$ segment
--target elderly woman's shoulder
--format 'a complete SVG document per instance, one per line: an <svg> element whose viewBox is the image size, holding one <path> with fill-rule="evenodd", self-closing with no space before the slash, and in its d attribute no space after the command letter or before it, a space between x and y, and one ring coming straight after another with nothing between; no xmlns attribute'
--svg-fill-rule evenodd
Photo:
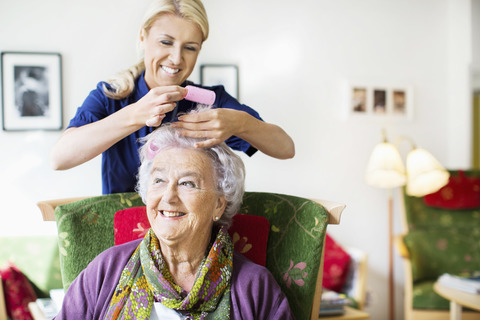
<svg viewBox="0 0 480 320"><path fill-rule="evenodd" d="M115 262L115 265L120 265L125 266L120 263L126 263L130 258L133 253L140 243L141 239L131 241L120 245L116 245L107 249L99 254L90 264L98 266L105 266L110 267L112 262Z"/></svg>
<svg viewBox="0 0 480 320"><path fill-rule="evenodd" d="M288 301L281 289L268 269L251 261L238 253L234 253L232 283L231 297L232 309L231 313L233 319L294 319L290 309Z"/></svg>
<svg viewBox="0 0 480 320"><path fill-rule="evenodd" d="M278 286L273 276L267 268L253 262L241 254L234 251L233 264L233 269L232 282L241 281L242 283L249 282L253 282L270 283L275 286Z"/></svg>

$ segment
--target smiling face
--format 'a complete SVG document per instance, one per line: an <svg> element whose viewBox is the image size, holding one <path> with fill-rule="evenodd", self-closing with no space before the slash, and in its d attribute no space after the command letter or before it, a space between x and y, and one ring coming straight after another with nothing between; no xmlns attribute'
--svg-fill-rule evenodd
<svg viewBox="0 0 480 320"><path fill-rule="evenodd" d="M140 43L144 51L145 73L145 80L150 89L158 86L175 85L180 85L189 77L195 66L197 58L201 48L202 42L202 33L199 27L194 23L172 14L162 14L153 22L148 30L142 29L140 36Z"/></svg>
<svg viewBox="0 0 480 320"><path fill-rule="evenodd" d="M152 228L162 244L166 243L171 246L176 244L195 245L202 243L206 247L210 239L213 223L217 217L221 217L226 205L224 197L217 194L215 190L215 183L214 170L210 159L201 151L193 149L171 148L160 152L154 159L146 197L147 215Z"/></svg>

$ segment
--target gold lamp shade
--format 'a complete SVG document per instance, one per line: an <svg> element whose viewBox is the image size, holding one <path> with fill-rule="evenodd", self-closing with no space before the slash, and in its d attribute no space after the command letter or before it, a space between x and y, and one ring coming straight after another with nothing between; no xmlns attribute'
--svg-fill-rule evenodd
<svg viewBox="0 0 480 320"><path fill-rule="evenodd" d="M408 154L406 162L407 170L407 186L406 191L408 195L419 197L436 192L437 191L448 183L450 174L445 169L429 152L424 149L419 148L415 148Z"/></svg>
<svg viewBox="0 0 480 320"><path fill-rule="evenodd" d="M365 178L368 185L380 188L393 188L404 185L406 182L406 175L404 166L402 162L401 157L397 149L393 144L387 142L383 142L376 145L370 157L367 167Z"/></svg>

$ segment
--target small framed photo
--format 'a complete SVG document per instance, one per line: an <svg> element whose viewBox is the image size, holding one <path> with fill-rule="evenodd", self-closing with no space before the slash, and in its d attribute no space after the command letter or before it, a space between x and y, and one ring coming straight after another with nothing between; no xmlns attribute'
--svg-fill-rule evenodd
<svg viewBox="0 0 480 320"><path fill-rule="evenodd" d="M355 113L367 113L367 98L368 96L367 87L357 86L353 86L351 89L351 111Z"/></svg>
<svg viewBox="0 0 480 320"><path fill-rule="evenodd" d="M223 64L204 64L200 66L200 79L201 85L210 86L219 85L223 85L228 93L235 98L239 100L239 74L237 65Z"/></svg>
<svg viewBox="0 0 480 320"><path fill-rule="evenodd" d="M410 91L405 88L396 88L392 89L392 113L395 114L402 115L406 115L409 110L408 110L407 106L408 91Z"/></svg>
<svg viewBox="0 0 480 320"><path fill-rule="evenodd" d="M2 94L2 128L6 131L39 130L61 130L63 126L62 101L62 92L61 57L60 53L30 52L1 52Z"/></svg>
<svg viewBox="0 0 480 320"><path fill-rule="evenodd" d="M387 98L387 90L384 88L373 88L373 113L376 114L386 114L387 112L387 103L389 102Z"/></svg>

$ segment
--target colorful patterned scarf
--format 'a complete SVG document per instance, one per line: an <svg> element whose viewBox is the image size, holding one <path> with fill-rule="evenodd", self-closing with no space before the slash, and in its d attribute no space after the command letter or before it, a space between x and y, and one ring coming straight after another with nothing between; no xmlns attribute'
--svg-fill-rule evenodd
<svg viewBox="0 0 480 320"><path fill-rule="evenodd" d="M159 241L151 228L135 251L123 270L118 284L113 295L105 319L149 319L154 301L158 301L168 308L180 311L193 319L205 319L208 313L210 319L230 319L230 294L233 259L233 245L225 228L220 228L207 256L203 260L197 274L192 290L188 293L179 286L175 284L161 253Z"/></svg>

